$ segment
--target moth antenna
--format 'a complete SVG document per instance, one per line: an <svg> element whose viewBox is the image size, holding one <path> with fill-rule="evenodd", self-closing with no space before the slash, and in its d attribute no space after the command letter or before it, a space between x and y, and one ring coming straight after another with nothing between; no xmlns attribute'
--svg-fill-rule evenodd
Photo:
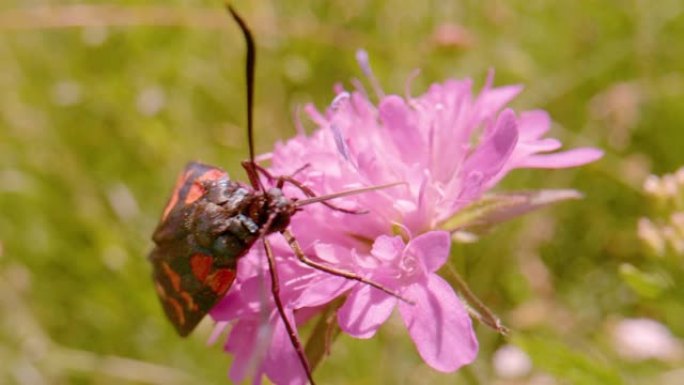
<svg viewBox="0 0 684 385"><path fill-rule="evenodd" d="M247 99L247 126L249 153L249 162L253 164L255 163L253 130L253 110L254 88L254 78L256 62L256 50L253 36L249 28L246 23L230 4L226 3L226 7L239 26L243 34L246 44L247 49L246 56L246 77Z"/></svg>
<svg viewBox="0 0 684 385"><path fill-rule="evenodd" d="M295 207L302 207L311 204L330 200L342 197L359 194L371 191L379 190L383 189L408 184L405 182L396 182L392 183L348 190L326 195L312 197L299 200L295 202Z"/></svg>

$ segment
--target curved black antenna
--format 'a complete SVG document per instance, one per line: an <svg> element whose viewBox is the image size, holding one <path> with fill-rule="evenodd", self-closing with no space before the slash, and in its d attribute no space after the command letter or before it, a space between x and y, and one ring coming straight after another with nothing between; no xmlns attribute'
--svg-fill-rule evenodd
<svg viewBox="0 0 684 385"><path fill-rule="evenodd" d="M256 61L255 46L254 40L251 32L245 21L241 18L230 4L225 4L228 10L242 31L247 45L246 62L246 76L247 98L247 127L248 135L249 157L249 162L254 164L254 157L253 124L253 110L254 88L254 77Z"/></svg>

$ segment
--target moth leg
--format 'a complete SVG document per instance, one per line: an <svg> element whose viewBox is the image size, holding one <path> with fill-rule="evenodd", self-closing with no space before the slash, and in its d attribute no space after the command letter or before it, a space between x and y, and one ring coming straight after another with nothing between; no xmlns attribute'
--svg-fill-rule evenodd
<svg viewBox="0 0 684 385"><path fill-rule="evenodd" d="M277 178L271 174L268 170L258 164L254 163L253 167L257 171L263 174L270 181L272 181ZM288 175L289 179L294 177L299 173L312 165L308 163L300 167L290 174ZM279 185L277 185L278 188L282 188L283 183L279 181Z"/></svg>
<svg viewBox="0 0 684 385"><path fill-rule="evenodd" d="M404 297L400 294L388 288L383 285L351 272L334 268L317 262L310 259L305 255L293 234L287 229L281 232L295 254L300 261L308 266L327 273L333 275L360 282L368 285L409 304L414 305L414 302Z"/></svg>
<svg viewBox="0 0 684 385"><path fill-rule="evenodd" d="M309 163L307 163L297 169L288 176L293 177L294 177L299 173L306 169L307 168L311 166L311 164Z"/></svg>
<svg viewBox="0 0 684 385"><path fill-rule="evenodd" d="M243 167L250 167L253 171L253 173L261 173L270 181L276 180L276 187L280 189L283 187L286 182L291 184L297 188L309 197L316 197L315 192L298 180L294 178L296 174L311 166L308 163L294 171L291 175L287 175L275 177L267 170L263 167L255 163L250 163L249 166L244 164L248 162L243 162ZM333 210L351 214L364 214L368 212L364 210L351 210L338 207L323 200L321 203Z"/></svg>
<svg viewBox="0 0 684 385"><path fill-rule="evenodd" d="M303 347L298 337L295 328L290 323L286 316L285 311L280 296L280 292L277 268L272 249L268 241L264 236L263 242L266 253L272 285L271 286L272 294L279 314L285 325L291 342L306 373L308 379L311 385L315 385L315 384L308 361L305 355Z"/></svg>
<svg viewBox="0 0 684 385"><path fill-rule="evenodd" d="M258 174L257 169L258 166L252 161L242 161L241 164L245 170L249 180L251 186L254 190L258 190L263 191L264 189Z"/></svg>
<svg viewBox="0 0 684 385"><path fill-rule="evenodd" d="M283 186L285 182L289 183L293 185L301 191L308 197L316 197L315 192L308 187L304 185L299 181L289 176L280 176L278 179L278 183ZM320 203L333 210L338 211L349 214L365 214L369 212L365 210L353 210L341 208L334 205L325 201L321 201Z"/></svg>

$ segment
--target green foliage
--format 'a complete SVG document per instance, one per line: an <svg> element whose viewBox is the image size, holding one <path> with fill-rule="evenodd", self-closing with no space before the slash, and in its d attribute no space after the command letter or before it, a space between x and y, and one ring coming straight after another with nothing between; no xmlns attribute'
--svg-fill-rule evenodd
<svg viewBox="0 0 684 385"><path fill-rule="evenodd" d="M262 153L294 133L293 107L310 101L322 107L331 100L333 84L361 76L354 62L355 49L365 47L386 92L404 93L405 81L415 67L423 70L411 87L417 95L431 82L471 75L479 85L490 67L497 70L495 84L523 83L527 88L514 104L521 109L546 108L554 119L553 133L568 146L598 145L608 152L599 163L576 170L515 172L498 190L576 189L586 196L502 225L475 244L454 246L453 263L475 294L514 331L510 342L527 351L535 366L525 379L547 374L562 384L656 383L666 372L683 365L682 358L634 363L622 357L611 344L611 324L625 317L650 317L667 325L680 340L684 333L681 256L663 263L647 256L636 235L638 218L648 214L640 185L649 173L671 172L684 163L684 78L680 69L684 59L684 8L680 1L425 1L234 1L253 27L259 48L256 107L257 152ZM148 1L88 2L88 7L72 7L77 1L6 1L0 5L0 379L0 383L18 384L225 383L230 360L218 346L205 347L211 324L206 323L186 341L177 336L163 316L152 287L146 255L152 245L149 239L178 172L188 160L200 160L226 168L234 178L245 179L238 162L245 158L243 48L240 34L218 1ZM389 323L374 340L360 341L341 335L315 374L323 384L493 383L497 377L492 366L492 353L508 339L482 326L477 329L482 348L477 363L455 374L438 374L422 364L402 326ZM672 277L663 287L654 272L668 270Z"/></svg>

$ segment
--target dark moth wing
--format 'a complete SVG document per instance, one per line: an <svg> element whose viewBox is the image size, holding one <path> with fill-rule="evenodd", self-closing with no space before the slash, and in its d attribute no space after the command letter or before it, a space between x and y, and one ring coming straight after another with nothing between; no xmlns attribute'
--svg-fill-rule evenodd
<svg viewBox="0 0 684 385"><path fill-rule="evenodd" d="M194 225L189 218L201 217L205 197L207 183L219 180L229 183L228 176L224 171L214 167L198 163L189 163L179 178L153 237L155 247L148 257L153 266L153 279L157 293L167 316L182 337L188 335L211 309L225 294L232 284L235 277L235 266L225 264L208 249L199 246L195 239Z"/></svg>

